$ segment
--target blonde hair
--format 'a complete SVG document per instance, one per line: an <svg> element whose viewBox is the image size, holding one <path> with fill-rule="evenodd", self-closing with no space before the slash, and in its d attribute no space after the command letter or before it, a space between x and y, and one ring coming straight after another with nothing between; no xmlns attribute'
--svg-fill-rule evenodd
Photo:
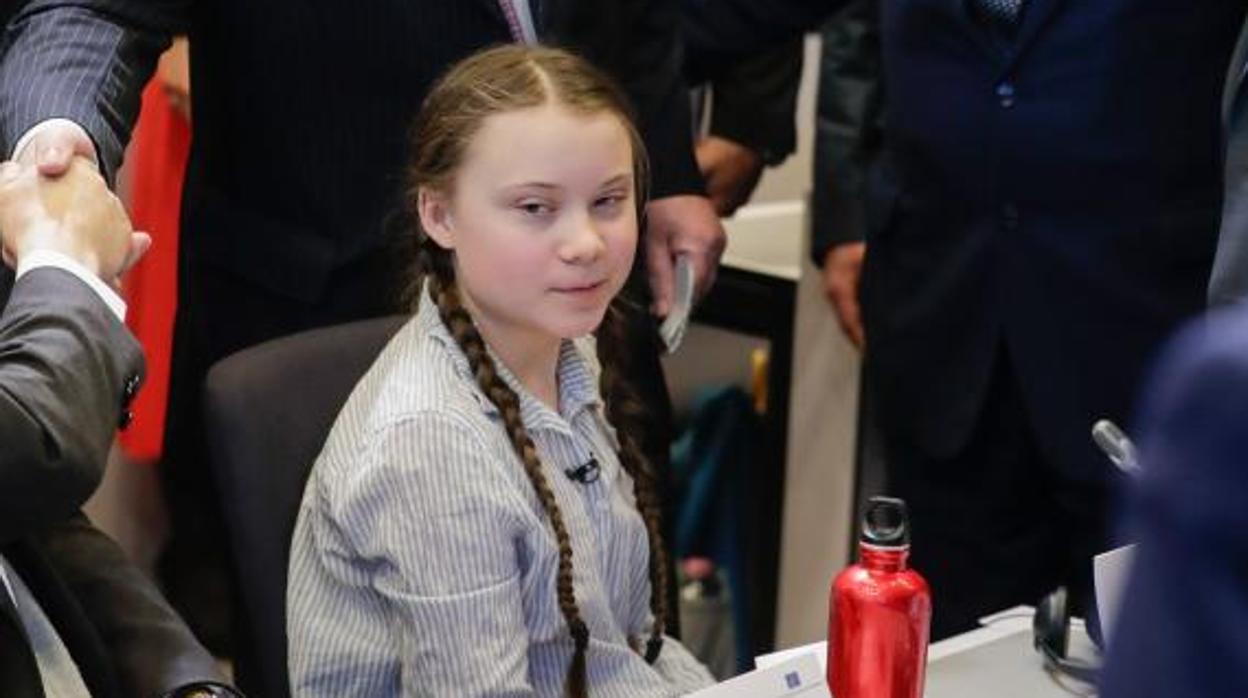
<svg viewBox="0 0 1248 698"><path fill-rule="evenodd" d="M408 206L415 212L421 189L451 193L455 175L474 136L489 116L553 103L579 114L594 115L606 113L617 116L631 141L639 222L648 182L648 160L625 97L609 78L584 60L568 52L550 48L507 45L482 51L453 66L434 86L424 102L414 130L413 153L409 169ZM443 323L466 356L479 386L499 410L505 430L555 533L559 554L556 587L558 604L575 644L564 692L573 698L587 696L586 663L590 632L582 617L573 586L573 552L565 520L543 471L538 452L521 419L519 397L501 377L458 291L451 253L441 248L420 228L419 216L412 216L417 222L418 254L416 288L426 279ZM651 609L655 620L645 651L646 661L653 662L659 654L669 610L667 606L668 562L661 534L657 482L638 445L641 406L619 374L622 356L616 356L623 313L613 306L598 331L600 357L603 367L601 386L608 420L616 427L620 442L619 461L633 479L635 499L648 533L650 552Z"/></svg>

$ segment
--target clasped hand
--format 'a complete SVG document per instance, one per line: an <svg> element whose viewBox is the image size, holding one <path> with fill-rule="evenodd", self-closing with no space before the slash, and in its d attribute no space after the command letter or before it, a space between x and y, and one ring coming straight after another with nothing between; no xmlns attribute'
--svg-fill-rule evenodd
<svg viewBox="0 0 1248 698"><path fill-rule="evenodd" d="M121 203L109 189L95 166L85 158L75 157L66 169L54 177L44 175L33 165L20 165L14 162L0 163L0 239L5 263L13 268L28 254L40 250L59 253L75 261L115 287L121 275L137 262L152 242L147 234L135 232Z"/></svg>

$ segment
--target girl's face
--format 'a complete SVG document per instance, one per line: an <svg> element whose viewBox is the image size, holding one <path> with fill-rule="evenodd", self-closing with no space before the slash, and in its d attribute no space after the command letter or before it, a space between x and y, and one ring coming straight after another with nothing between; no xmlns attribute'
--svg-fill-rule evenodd
<svg viewBox="0 0 1248 698"><path fill-rule="evenodd" d="M421 193L420 214L425 230L440 246L454 251L458 285L473 316L491 343L505 342L512 351L529 351L562 339L588 334L599 325L612 298L622 288L634 258L638 232L635 198L632 145L622 122L612 114L583 115L554 104L488 116L469 145L449 196L428 190Z"/></svg>

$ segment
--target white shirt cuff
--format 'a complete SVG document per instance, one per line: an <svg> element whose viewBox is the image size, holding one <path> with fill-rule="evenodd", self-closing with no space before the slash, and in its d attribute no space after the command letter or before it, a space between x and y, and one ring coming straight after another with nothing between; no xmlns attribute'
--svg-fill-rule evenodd
<svg viewBox="0 0 1248 698"><path fill-rule="evenodd" d="M19 159L24 150L39 133L53 126L62 125L76 129L85 138L90 140L89 134L80 124L70 119L58 117L44 120L35 125L25 132L17 142L11 153L11 160ZM92 162L98 167L98 158L93 150L91 158Z"/></svg>
<svg viewBox="0 0 1248 698"><path fill-rule="evenodd" d="M49 250L35 250L24 255L18 264L15 277L19 279L26 273L36 268L51 267L63 270L76 276L89 286L121 321L125 321L127 306L124 300L95 274L83 265L67 255Z"/></svg>

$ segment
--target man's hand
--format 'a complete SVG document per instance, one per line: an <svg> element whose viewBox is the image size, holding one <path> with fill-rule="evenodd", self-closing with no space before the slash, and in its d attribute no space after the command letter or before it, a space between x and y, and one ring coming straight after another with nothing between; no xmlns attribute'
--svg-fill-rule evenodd
<svg viewBox="0 0 1248 698"><path fill-rule="evenodd" d="M159 59L156 75L172 108L189 123L191 122L191 96L189 66L189 44L186 37L176 37L171 46Z"/></svg>
<svg viewBox="0 0 1248 698"><path fill-rule="evenodd" d="M58 177L68 172L75 158L80 157L93 162L97 159L94 145L87 133L78 125L65 120L59 120L53 123L40 126L31 140L23 144L15 159L18 164L37 166L39 174L49 177Z"/></svg>
<svg viewBox="0 0 1248 698"><path fill-rule="evenodd" d="M866 251L865 242L848 242L834 246L827 252L822 271L824 291L835 312L841 328L853 344L861 350L864 345L864 334L859 297L861 274Z"/></svg>
<svg viewBox="0 0 1248 698"><path fill-rule="evenodd" d="M717 136L712 135L699 139L695 147L695 156L700 170L706 181L708 193L715 210L722 217L728 217L748 201L758 183L764 168L763 160L757 152L737 142Z"/></svg>
<svg viewBox="0 0 1248 698"><path fill-rule="evenodd" d="M726 245L726 236L720 220L706 197L695 195L677 195L654 200L648 204L645 239L646 259L653 299L652 312L659 317L665 317L670 310L674 294L674 267L676 258L682 254L688 255L691 260L695 283L695 298L701 298L713 284L720 258Z"/></svg>
<svg viewBox="0 0 1248 698"><path fill-rule="evenodd" d="M69 257L111 284L140 258L150 245L150 237L143 233L133 233L130 222L119 200L110 192L95 166L85 159L76 157L56 180L41 176L34 167L8 162L0 164L0 234L5 262L14 267L26 255L37 250L53 251Z"/></svg>

